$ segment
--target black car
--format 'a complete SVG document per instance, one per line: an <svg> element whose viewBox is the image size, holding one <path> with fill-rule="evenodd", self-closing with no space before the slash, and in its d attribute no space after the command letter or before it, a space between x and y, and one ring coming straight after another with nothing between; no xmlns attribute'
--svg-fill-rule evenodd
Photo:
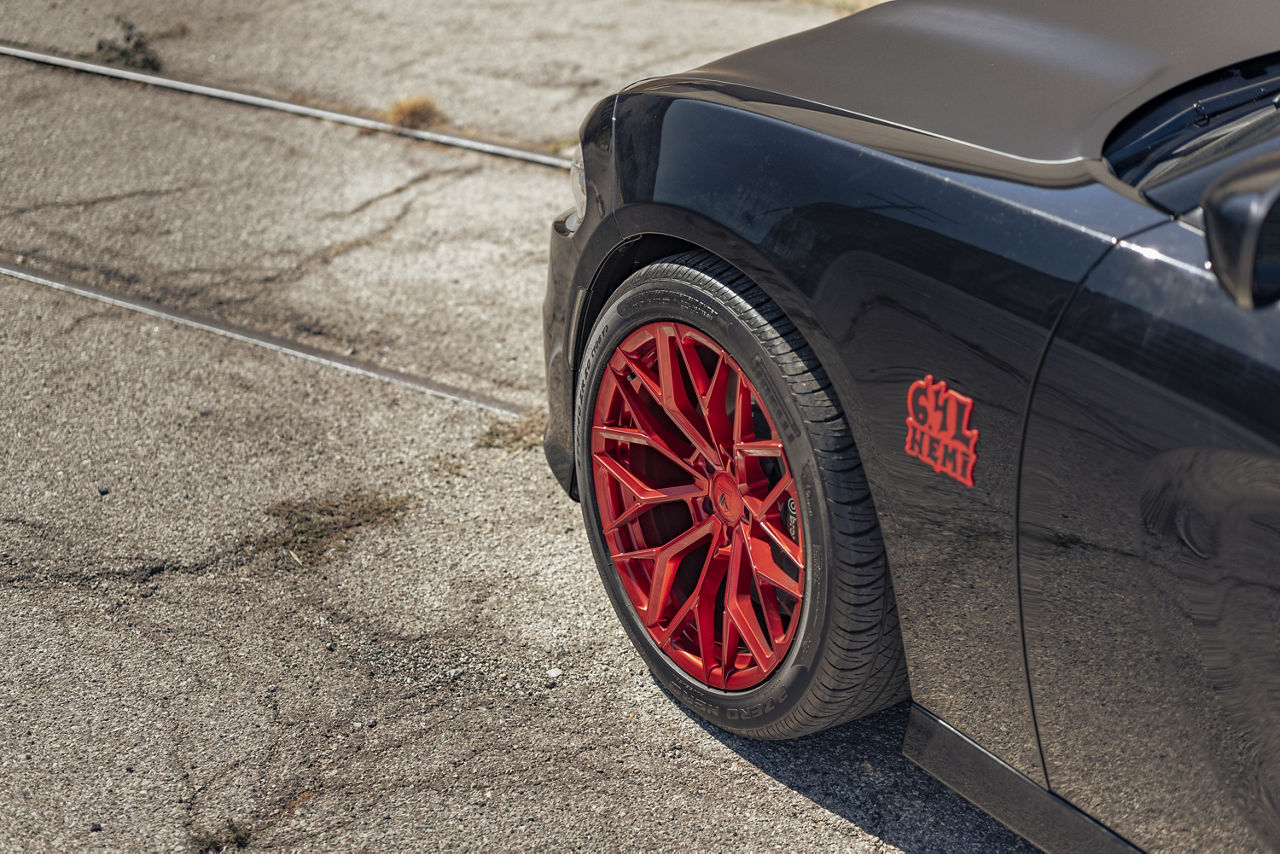
<svg viewBox="0 0 1280 854"><path fill-rule="evenodd" d="M710 723L753 738L782 738L814 732L911 697L906 755L1033 842L1053 850L1251 850L1280 848L1280 219L1280 15L1272 0L1084 3L1059 0L897 0L812 31L754 48L687 73L639 83L600 103L582 125L577 208L554 222L545 323L550 412L544 447L556 478L579 501L606 590L637 649L664 686Z"/></svg>

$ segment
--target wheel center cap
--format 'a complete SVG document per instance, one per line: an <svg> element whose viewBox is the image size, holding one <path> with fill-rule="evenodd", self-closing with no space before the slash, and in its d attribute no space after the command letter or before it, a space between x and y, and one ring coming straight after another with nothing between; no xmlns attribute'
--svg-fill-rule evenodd
<svg viewBox="0 0 1280 854"><path fill-rule="evenodd" d="M745 507L736 480L730 475L726 473L719 473L712 479L709 494L716 515L727 524L732 525L736 524L741 520Z"/></svg>

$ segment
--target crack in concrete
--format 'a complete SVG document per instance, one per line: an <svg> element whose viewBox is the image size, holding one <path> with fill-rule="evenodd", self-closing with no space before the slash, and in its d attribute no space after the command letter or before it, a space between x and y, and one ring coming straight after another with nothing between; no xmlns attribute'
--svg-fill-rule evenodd
<svg viewBox="0 0 1280 854"><path fill-rule="evenodd" d="M337 241L305 254L294 263L274 268L265 261L272 256L283 254L279 248L269 249L248 259L242 264L225 267L191 267L165 271L161 276L172 281L168 284L156 286L165 299L174 299L181 305L201 304L199 298L207 294L208 283L188 283L180 280L209 275L222 281L218 283L225 286L286 285L296 283L312 268L326 264L353 251L371 246L389 235L410 214L414 201L410 198L389 221L369 232L347 240ZM213 303L214 307L242 307L257 300L263 293L255 292L242 296L222 295ZM425 179L416 176L404 185L365 202L360 208L346 213L332 214L330 218L349 216L378 201L399 194ZM101 275L109 275L117 271L95 270Z"/></svg>
<svg viewBox="0 0 1280 854"><path fill-rule="evenodd" d="M9 524L27 528L42 534L47 533L51 526L43 522L25 519L20 517L1 517L0 524Z"/></svg>
<svg viewBox="0 0 1280 854"><path fill-rule="evenodd" d="M275 269L263 262L268 256L280 253L278 249L268 250L240 265L222 268L192 268L158 272L149 270L138 273L103 264L87 264L64 260L39 248L11 249L0 246L0 256L16 260L20 265L73 278L86 275L99 282L125 284L131 292L137 285L151 283L150 291L162 301L176 299L180 305L198 304L207 291L207 284L184 284L181 279L204 275L223 277L222 285L241 286L296 283L311 270L357 250L371 246L390 235L410 213L415 200L409 199L389 221L367 233L329 244L308 253L295 263ZM341 216L349 216L383 199L399 195L431 177L446 174L464 174L481 167L466 167L417 175L390 191L368 200L356 209ZM222 295L213 306L239 308L256 300L263 294L255 292L241 296ZM181 192L201 185L163 191L140 191L83 202L101 202L146 194ZM74 246L83 246L83 241L75 234L47 228L49 234L64 238ZM245 276L243 272L256 268L262 271ZM164 278L180 280L167 284L163 283ZM70 206L83 203L49 203Z"/></svg>
<svg viewBox="0 0 1280 854"><path fill-rule="evenodd" d="M305 788L283 798L277 798L280 804L265 817L253 823L252 827L255 834L279 825L291 818L304 804L325 793L325 784L319 781L309 783L303 784Z"/></svg>
<svg viewBox="0 0 1280 854"><path fill-rule="evenodd" d="M243 562L243 558L255 555L252 538L244 537L232 545L216 550L206 558L189 563L169 558L158 560L139 557L106 557L113 565L74 571L62 571L32 572L32 565L36 559L50 560L52 556L35 557L28 555L25 568L21 567L18 557L7 555L1 556L0 566L17 571L14 575L0 576L0 584L41 588L47 586L49 582L69 583L79 586L94 586L100 582L114 580L145 584L164 574L182 574L197 575L218 569L225 565L236 566ZM0 522L23 525L40 533L45 540L54 539L49 526L24 520L5 518ZM63 556L64 563L69 557L74 563L74 556Z"/></svg>
<svg viewBox="0 0 1280 854"><path fill-rule="evenodd" d="M67 209L84 209L117 202L141 198L160 198L186 192L206 186L201 183L173 188L137 190L100 196L81 200L48 202L19 207L0 208L0 216L18 216L46 210Z"/></svg>
<svg viewBox="0 0 1280 854"><path fill-rule="evenodd" d="M433 179L452 176L465 177L480 171L480 166L474 165L465 167L451 167L424 171L414 176L392 189L371 197L350 210L343 212L337 212L324 215L322 219L346 218L362 212L377 203L399 195L414 187Z"/></svg>
<svg viewBox="0 0 1280 854"><path fill-rule="evenodd" d="M76 316L69 324L65 324L59 331L64 335L73 332L83 325L91 321L99 319L108 318L112 316L111 312L107 311L95 311Z"/></svg>
<svg viewBox="0 0 1280 854"><path fill-rule="evenodd" d="M297 552L307 557L307 545L322 545L325 561L331 551L339 551L359 533L380 525L394 525L414 501L409 497L390 498L351 490L336 501L327 501L278 504L266 509L267 515L285 520L285 534L293 533L297 539L276 534L243 535L234 539L227 537L220 546L214 546L205 557L192 561L169 557L159 559L136 556L107 556L94 568L76 571L31 573L29 565L35 561L57 559L57 555L25 555L29 571L20 570L18 557L6 552L0 553L0 565L18 570L17 574L0 578L0 583L40 587L50 582L68 582L82 586L110 580L130 581L141 586L160 576L173 574L200 575L223 567L238 568L261 557L280 566L304 565ZM55 540L57 533L54 525L17 516L0 517L0 525L15 525L37 533L44 541ZM73 563L76 557L63 552L62 560ZM103 567L109 561L113 566Z"/></svg>
<svg viewBox="0 0 1280 854"><path fill-rule="evenodd" d="M260 284L279 283L291 283L297 281L310 269L318 265L327 264L336 259L357 250L371 246L390 235L404 220L410 212L415 202L412 198L404 203L399 212L386 223L370 232L351 239L332 243L305 256L296 264L258 280Z"/></svg>
<svg viewBox="0 0 1280 854"><path fill-rule="evenodd" d="M102 264L94 265L65 261L46 253L42 248L18 250L11 250L0 246L0 256L12 259L22 266L37 272L45 272L69 278L75 278L74 274L86 274L100 282L135 285L142 281L142 275ZM70 242L82 246L84 242L72 234L48 228L48 234L65 238Z"/></svg>

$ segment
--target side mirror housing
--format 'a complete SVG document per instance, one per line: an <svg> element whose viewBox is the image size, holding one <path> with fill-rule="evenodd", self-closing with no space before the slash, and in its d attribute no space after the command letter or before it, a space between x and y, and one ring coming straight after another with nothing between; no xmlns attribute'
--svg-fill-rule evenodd
<svg viewBox="0 0 1280 854"><path fill-rule="evenodd" d="M1261 307L1280 300L1280 152L1255 159L1220 176L1206 189L1202 202L1209 257L1214 271L1223 286L1239 306L1248 309Z"/></svg>

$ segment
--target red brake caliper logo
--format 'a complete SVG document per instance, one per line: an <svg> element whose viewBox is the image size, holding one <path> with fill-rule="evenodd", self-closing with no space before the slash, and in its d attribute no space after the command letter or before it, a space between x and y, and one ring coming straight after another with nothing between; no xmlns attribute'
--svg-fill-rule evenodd
<svg viewBox="0 0 1280 854"><path fill-rule="evenodd" d="M977 460L976 448L979 432L969 428L969 419L973 409L973 400L948 388L944 380L935 382L931 374L911 384L908 393L907 435L905 449L907 453L931 466L937 472L942 472L970 487L974 485L973 470Z"/></svg>

